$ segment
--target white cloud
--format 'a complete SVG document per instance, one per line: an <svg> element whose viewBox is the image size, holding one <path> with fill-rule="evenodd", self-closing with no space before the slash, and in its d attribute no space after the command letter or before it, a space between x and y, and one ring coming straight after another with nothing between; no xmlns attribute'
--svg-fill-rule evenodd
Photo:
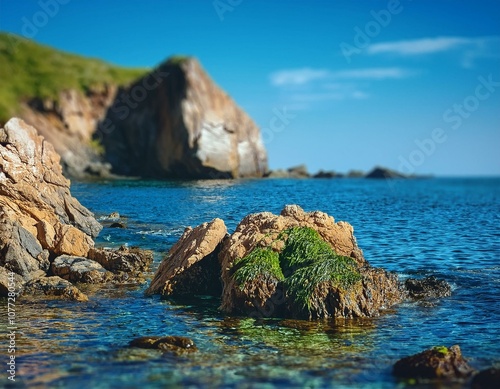
<svg viewBox="0 0 500 389"><path fill-rule="evenodd" d="M403 56L408 56L427 55L437 53L453 51L458 51L462 56L460 61L463 67L472 67L474 62L478 58L499 58L499 54L500 36L477 37L473 38L468 37L446 36L437 37L408 40L380 43L370 45L366 51L370 54L393 54Z"/></svg>
<svg viewBox="0 0 500 389"><path fill-rule="evenodd" d="M319 69L303 68L301 69L281 70L274 73L270 75L271 84L276 86L299 85L303 85L315 80L323 79L329 76L329 70Z"/></svg>
<svg viewBox="0 0 500 389"><path fill-rule="evenodd" d="M294 86L303 86L319 80L322 81L347 80L357 80L361 79L368 80L399 79L411 76L415 73L402 68L394 67L389 68L369 68L348 70L334 71L323 69L315 69L309 68L285 70L278 71L271 74L270 79L272 85L281 87Z"/></svg>
<svg viewBox="0 0 500 389"><path fill-rule="evenodd" d="M414 73L408 70L396 67L390 68L370 68L338 71L331 74L331 77L337 79L360 79L371 80L394 79L399 79L408 77L414 74Z"/></svg>

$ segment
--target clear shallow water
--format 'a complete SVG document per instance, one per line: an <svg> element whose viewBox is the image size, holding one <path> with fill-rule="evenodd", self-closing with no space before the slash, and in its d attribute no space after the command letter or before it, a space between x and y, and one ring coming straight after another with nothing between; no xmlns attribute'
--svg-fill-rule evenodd
<svg viewBox="0 0 500 389"><path fill-rule="evenodd" d="M477 369L500 363L500 179L436 179L391 181L350 180L271 180L160 182L129 181L73 184L71 193L101 218L117 210L124 218L128 229L104 228L97 242L103 246L135 245L156 251L156 267L162 256L181 235L184 228L221 216L231 232L247 213L264 211L279 212L285 204L300 204L306 211L321 210L352 224L359 244L370 263L398 273L401 277L435 275L448 281L455 287L452 297L427 304L405 303L375 319L322 322L286 321L272 319L257 321L228 316L217 311L218 300L208 298L190 306L142 296L146 285L88 289L91 302L80 304L56 301L26 302L17 306L17 318L22 332L18 340L17 377L28 387L183 387L187 386L264 387L339 387L395 388L406 384L391 377L391 366L397 359L435 345L460 345L463 353ZM199 353L176 356L149 350L128 349L126 345L132 338L145 335L179 335L193 338L199 349ZM434 384L427 387L446 387Z"/></svg>

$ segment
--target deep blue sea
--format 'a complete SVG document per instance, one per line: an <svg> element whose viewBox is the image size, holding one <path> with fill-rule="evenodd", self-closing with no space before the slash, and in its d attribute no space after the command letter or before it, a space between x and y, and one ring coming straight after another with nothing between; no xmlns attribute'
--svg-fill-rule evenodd
<svg viewBox="0 0 500 389"><path fill-rule="evenodd" d="M400 358L436 345L459 345L470 364L479 369L500 364L500 178L433 178L395 181L358 179L194 181L187 182L119 181L72 184L72 193L99 218L116 211L122 215L127 229L104 228L97 240L99 245L113 247L125 244L155 250L155 268L186 226L194 226L217 217L223 218L231 233L246 214L264 211L279 213L285 204L298 204L307 211L320 210L353 225L358 242L370 264L398 273L401 278L435 275L450 282L454 290L451 297L425 303L404 303L373 319L311 322L268 319L257 321L219 313L217 299L204 298L189 306L142 296L146 285L88 289L90 301L86 303L42 301L18 305L17 312L21 334L18 340L17 379L25 387L97 388L204 387L271 388L307 387L360 388L461 388L462 384L433 383L414 385L395 379L391 374L392 365ZM198 353L176 356L153 350L130 349L126 346L132 338L147 335L178 335L192 337L199 349Z"/></svg>

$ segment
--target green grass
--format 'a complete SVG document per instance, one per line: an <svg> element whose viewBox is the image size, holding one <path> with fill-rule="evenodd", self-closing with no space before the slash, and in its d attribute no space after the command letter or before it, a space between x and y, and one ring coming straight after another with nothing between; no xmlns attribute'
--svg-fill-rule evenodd
<svg viewBox="0 0 500 389"><path fill-rule="evenodd" d="M176 55L174 56L173 56L168 59L168 63L172 65L180 65L190 59L190 57L185 55Z"/></svg>
<svg viewBox="0 0 500 389"><path fill-rule="evenodd" d="M85 93L91 88L98 88L107 84L126 85L147 73L150 69L139 69L118 67L100 60L66 53L11 34L0 33L0 122L4 122L19 112L20 103L33 98L50 99L57 100L60 91L67 89L74 89Z"/></svg>
<svg viewBox="0 0 500 389"><path fill-rule="evenodd" d="M355 261L351 257L340 256L328 245L314 229L306 227L295 227L281 232L277 239L284 241L284 249L278 254L270 248L256 248L245 257L235 262L235 271L233 276L236 283L242 290L248 282L256 279L260 275L273 277L279 281L283 281L284 288L290 302L294 306L306 316L314 317L314 300L320 286L331 286L347 290L360 281L361 277Z"/></svg>

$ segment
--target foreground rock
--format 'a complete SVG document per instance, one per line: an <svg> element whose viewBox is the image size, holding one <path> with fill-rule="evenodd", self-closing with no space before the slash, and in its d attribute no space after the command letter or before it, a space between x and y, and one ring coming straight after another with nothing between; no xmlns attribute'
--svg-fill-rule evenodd
<svg viewBox="0 0 500 389"><path fill-rule="evenodd" d="M190 338L177 336L168 336L164 337L142 337L132 340L129 344L130 347L133 347L149 349L158 349L164 351L169 351L177 353L182 352L192 352L197 351L197 348L193 341Z"/></svg>
<svg viewBox="0 0 500 389"><path fill-rule="evenodd" d="M372 317L406 298L409 294L399 282L396 275L370 266L357 245L352 226L344 222L337 222L330 216L322 212L304 212L299 206L293 205L284 208L280 215L265 212L249 215L243 219L231 236L226 236L226 228L222 220L216 219L192 229L188 228L160 265L146 294L160 294L165 297L192 296L198 294L221 295L221 310L230 313L237 313L257 317L268 316L312 319L334 317Z"/></svg>
<svg viewBox="0 0 500 389"><path fill-rule="evenodd" d="M415 355L404 358L396 362L393 371L396 376L404 378L418 378L431 379L436 378L455 379L468 378L473 372L473 370L462 356L461 351L457 344L449 348L442 346L432 348Z"/></svg>
<svg viewBox="0 0 500 389"><path fill-rule="evenodd" d="M183 296L197 294L221 294L221 283L219 278L221 271L218 259L219 246L227 233L227 229L222 219L215 219L209 223L205 223L193 229L187 228L178 242L172 247L167 256L160 265L149 287L146 291L146 295L159 294L163 296Z"/></svg>
<svg viewBox="0 0 500 389"><path fill-rule="evenodd" d="M221 308L227 312L237 312L255 316L280 316L300 318L357 317L376 316L380 310L401 301L403 296L397 277L382 270L370 267L356 243L352 226L344 222L335 223L332 217L322 212L305 213L299 206L286 206L280 214L263 213L250 215L243 219L232 236L224 244L219 257L223 268L222 277L224 285Z"/></svg>
<svg viewBox="0 0 500 389"><path fill-rule="evenodd" d="M63 254L85 256L93 245L92 237L96 236L102 228L89 211L85 208L70 194L69 181L63 178L58 156L51 145L38 135L35 129L18 119L11 119L0 132L0 250L3 254L0 260L0 265L22 276L25 281L29 281L38 270L47 271L49 267L49 258Z"/></svg>
<svg viewBox="0 0 500 389"><path fill-rule="evenodd" d="M50 143L37 134L36 130L19 119L14 118L8 121L0 131L0 292L5 296L5 274L15 272L16 286L20 292L25 284L41 277L56 275L72 282L103 282L111 279L116 280L118 275L123 279L121 272L127 272L134 275L143 270L152 262L152 255L120 250L113 253L94 248L93 238L97 236L102 227L95 219L92 213L71 196L69 182L63 175L58 156ZM54 279L43 279L38 282L39 290L47 290ZM93 258L109 265L109 271L105 269ZM26 291L35 291L32 284Z"/></svg>
<svg viewBox="0 0 500 389"><path fill-rule="evenodd" d="M170 60L123 91L108 111L99 128L98 137L102 138L107 158L116 173L135 176L195 178L224 178L256 176L261 177L267 169L267 157L259 129L248 115L223 91L212 81L196 59L192 58L177 57ZM123 102L123 98L132 98L141 92L141 101L133 101L134 109L130 110Z"/></svg>

